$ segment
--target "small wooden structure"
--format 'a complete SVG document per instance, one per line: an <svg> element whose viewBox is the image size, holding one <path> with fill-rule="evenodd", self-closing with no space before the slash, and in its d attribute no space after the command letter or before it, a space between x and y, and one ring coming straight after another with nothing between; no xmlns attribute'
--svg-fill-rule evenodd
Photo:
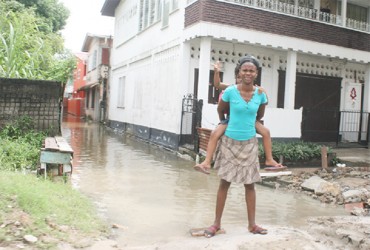
<svg viewBox="0 0 370 250"><path fill-rule="evenodd" d="M210 129L197 127L197 131L199 136L199 149L204 151L205 152L206 152L208 143L212 130Z"/></svg>
<svg viewBox="0 0 370 250"><path fill-rule="evenodd" d="M54 137L48 137L45 139L43 148L41 150L40 161L41 165L40 169L43 170L46 179L47 172L50 172L52 176L64 176L72 173L72 168L73 150L64 138L60 136ZM49 166L49 170L47 169Z"/></svg>

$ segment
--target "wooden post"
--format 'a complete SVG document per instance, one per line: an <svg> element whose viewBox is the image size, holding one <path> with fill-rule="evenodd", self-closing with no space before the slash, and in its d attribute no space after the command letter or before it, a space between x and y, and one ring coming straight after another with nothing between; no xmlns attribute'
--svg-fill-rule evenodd
<svg viewBox="0 0 370 250"><path fill-rule="evenodd" d="M327 158L328 148L324 146L324 147L321 148L321 156L322 164L322 168L325 169L328 167L328 160Z"/></svg>

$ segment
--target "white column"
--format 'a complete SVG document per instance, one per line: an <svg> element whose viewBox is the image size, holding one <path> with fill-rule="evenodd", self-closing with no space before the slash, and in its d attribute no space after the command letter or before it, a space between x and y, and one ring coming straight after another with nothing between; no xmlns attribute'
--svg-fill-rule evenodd
<svg viewBox="0 0 370 250"><path fill-rule="evenodd" d="M316 13L316 19L319 20L320 14L320 0L315 0L314 3L314 8L317 12Z"/></svg>
<svg viewBox="0 0 370 250"><path fill-rule="evenodd" d="M203 104L206 104L208 101L208 93L210 64L211 58L210 54L211 48L211 38L207 37L202 37L200 43L200 51L199 66L198 87L198 100L203 99Z"/></svg>
<svg viewBox="0 0 370 250"><path fill-rule="evenodd" d="M295 95L296 72L297 52L289 50L287 54L286 74L285 81L284 108L287 109L294 109Z"/></svg>
<svg viewBox="0 0 370 250"><path fill-rule="evenodd" d="M339 67L340 69L340 75L342 79L341 84L341 96L340 111L343 111L345 108L345 96L346 92L345 71L345 63L336 63L338 64L334 64L334 65Z"/></svg>
<svg viewBox="0 0 370 250"><path fill-rule="evenodd" d="M295 6L295 13L293 14L298 15L298 10L299 4L298 0L295 0L294 4Z"/></svg>
<svg viewBox="0 0 370 250"><path fill-rule="evenodd" d="M370 8L368 8L368 13L367 14L368 18L367 22L368 26L367 27L367 31L370 31Z"/></svg>
<svg viewBox="0 0 370 250"><path fill-rule="evenodd" d="M364 94L364 112L370 112L370 62L369 64L368 62L365 76L364 87L364 91L363 96Z"/></svg>
<svg viewBox="0 0 370 250"><path fill-rule="evenodd" d="M268 91L268 98L269 100L268 107L272 108L276 108L277 106L278 89L279 79L279 71L278 73L279 67L279 55L275 54L273 57L272 66L272 83L271 90L270 94Z"/></svg>
<svg viewBox="0 0 370 250"><path fill-rule="evenodd" d="M341 16L342 26L345 27L346 27L346 21L347 5L347 0L342 0L341 5Z"/></svg>

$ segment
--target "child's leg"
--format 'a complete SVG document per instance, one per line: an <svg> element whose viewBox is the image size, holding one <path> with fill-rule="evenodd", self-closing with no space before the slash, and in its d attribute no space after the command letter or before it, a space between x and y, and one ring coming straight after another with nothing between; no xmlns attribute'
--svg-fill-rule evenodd
<svg viewBox="0 0 370 250"><path fill-rule="evenodd" d="M261 122L257 121L256 124L256 129L257 133L261 135L265 154L265 165L268 166L277 167L281 168L283 166L277 162L273 159L272 152L272 144L271 140L270 133L269 129L264 126Z"/></svg>
<svg viewBox="0 0 370 250"><path fill-rule="evenodd" d="M216 149L217 143L219 139L224 133L226 129L227 125L228 124L219 124L211 133L207 147L206 157L204 161L199 164L195 165L195 169L202 172L206 171L211 168L211 164L213 156L214 153Z"/></svg>

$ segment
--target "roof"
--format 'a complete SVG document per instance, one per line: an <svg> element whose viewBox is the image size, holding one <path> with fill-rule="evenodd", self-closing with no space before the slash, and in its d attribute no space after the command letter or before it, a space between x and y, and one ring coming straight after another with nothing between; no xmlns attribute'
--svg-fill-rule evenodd
<svg viewBox="0 0 370 250"><path fill-rule="evenodd" d="M105 0L105 1L101 10L101 14L104 16L109 16L114 17L115 15L115 10L118 5L120 2L120 0Z"/></svg>
<svg viewBox="0 0 370 250"><path fill-rule="evenodd" d="M100 82L97 82L89 84L83 86L76 90L78 91L76 92L85 90L90 89L96 87L99 83Z"/></svg>
<svg viewBox="0 0 370 250"><path fill-rule="evenodd" d="M111 35L97 35L89 33L87 33L84 40L82 48L83 53L84 52L89 52L89 47L94 38L101 39L113 39L113 36Z"/></svg>
<svg viewBox="0 0 370 250"><path fill-rule="evenodd" d="M88 55L88 53L84 52L77 52L73 54L81 60L84 61L87 59Z"/></svg>

